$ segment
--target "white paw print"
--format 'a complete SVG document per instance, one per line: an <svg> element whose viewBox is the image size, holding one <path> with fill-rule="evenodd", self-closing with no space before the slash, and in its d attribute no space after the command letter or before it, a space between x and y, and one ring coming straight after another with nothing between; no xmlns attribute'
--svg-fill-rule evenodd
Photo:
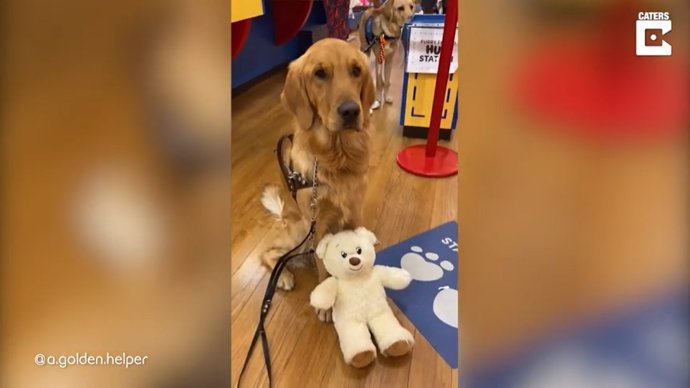
<svg viewBox="0 0 690 388"><path fill-rule="evenodd" d="M438 264L433 263L439 260L439 255L430 251L421 256L423 249L418 246L413 246L409 249L412 251L403 255L401 259L401 267L409 272L413 279L419 281L434 281L442 278L444 274L443 270L450 271L454 270L454 264L447 260L443 260ZM425 258L429 260L434 262L425 261Z"/></svg>
<svg viewBox="0 0 690 388"><path fill-rule="evenodd" d="M433 304L433 310L437 318L448 325L458 329L458 291L448 286L439 287L440 292L435 296Z"/></svg>
<svg viewBox="0 0 690 388"><path fill-rule="evenodd" d="M401 259L401 267L409 272L411 276L414 280L426 282L440 280L444 275L444 271L453 271L455 267L449 260L443 260L438 264L434 263L439 260L439 255L432 252L423 253L423 249L418 246L412 246L409 252L403 255ZM433 311L437 318L446 324L455 328L458 328L458 291L448 286L439 287L439 291L433 302Z"/></svg>

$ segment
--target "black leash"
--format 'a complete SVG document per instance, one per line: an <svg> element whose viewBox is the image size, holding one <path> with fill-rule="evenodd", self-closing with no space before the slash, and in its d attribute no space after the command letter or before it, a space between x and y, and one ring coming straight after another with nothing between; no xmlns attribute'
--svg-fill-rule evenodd
<svg viewBox="0 0 690 388"><path fill-rule="evenodd" d="M277 283L280 274L288 261L296 257L313 253L313 249L303 253L292 254L306 243L313 234L315 230L315 222L312 221L309 232L302 241L301 243L281 257L278 261L271 274L263 300L258 323L251 343L237 381L236 388L240 387L241 380L254 349L259 338L261 339L265 365L268 377L269 387L273 388L271 361L265 327L264 326L265 320L267 316L277 287Z"/></svg>
<svg viewBox="0 0 690 388"><path fill-rule="evenodd" d="M265 365L268 376L269 388L273 388L271 361L266 333L264 325L276 290L279 277L287 262L296 257L314 253L314 249L310 249L306 252L302 253L295 253L314 235L316 226L318 185L318 161L314 159L311 184L312 192L312 196L310 206L312 211L310 228L308 233L298 245L280 257L272 271L269 280L264 296L257 326L246 357L239 375L237 383L235 387L239 388L243 374L250 359L259 338L261 339ZM280 139L278 146L278 154L282 172L286 167L282 158L282 142L287 138L292 142L292 134ZM290 187L291 191L294 187Z"/></svg>

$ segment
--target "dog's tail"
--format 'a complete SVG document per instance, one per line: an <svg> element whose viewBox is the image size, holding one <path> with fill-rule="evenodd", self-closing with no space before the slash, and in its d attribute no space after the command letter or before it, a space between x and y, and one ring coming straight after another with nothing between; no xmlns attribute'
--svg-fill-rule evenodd
<svg viewBox="0 0 690 388"><path fill-rule="evenodd" d="M280 196L280 187L273 185L269 185L264 188L262 193L261 202L264 207L274 216L279 220L282 220L284 207L285 204L283 200Z"/></svg>

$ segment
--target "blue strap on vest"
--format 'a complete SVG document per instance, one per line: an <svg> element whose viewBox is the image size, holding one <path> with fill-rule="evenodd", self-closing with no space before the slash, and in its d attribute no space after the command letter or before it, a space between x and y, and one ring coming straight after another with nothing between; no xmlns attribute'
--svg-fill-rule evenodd
<svg viewBox="0 0 690 388"><path fill-rule="evenodd" d="M372 30L372 28L373 22L372 24L373 19L372 17L368 17L366 21L364 30L364 34L366 41L367 45L371 45L376 39L377 38L374 34Z"/></svg>

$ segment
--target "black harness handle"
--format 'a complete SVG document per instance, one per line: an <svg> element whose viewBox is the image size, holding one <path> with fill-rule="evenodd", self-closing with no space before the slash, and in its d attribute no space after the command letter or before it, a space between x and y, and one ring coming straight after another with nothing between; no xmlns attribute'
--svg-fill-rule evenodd
<svg viewBox="0 0 690 388"><path fill-rule="evenodd" d="M368 42L367 41L368 45L363 51L364 53L369 54L370 51L373 46L377 43L378 43L378 38L379 40L382 36L387 42L391 42L397 39L397 37L393 37L383 34L372 40L373 41Z"/></svg>
<svg viewBox="0 0 690 388"><path fill-rule="evenodd" d="M288 261L296 257L314 253L313 249L303 253L292 254L304 245L315 232L315 222L312 221L309 232L302 241L294 248L279 258L270 276L263 300L258 323L246 357L239 375L237 383L235 387L239 388L243 374L259 338L261 339L265 365L268 377L269 388L273 388L271 361L266 333L264 323L270 309L273 297L275 293L279 276Z"/></svg>
<svg viewBox="0 0 690 388"><path fill-rule="evenodd" d="M294 136L293 134L288 134L281 137L277 143L277 147L275 151L277 156L279 167L284 178L286 184L293 198L296 199L297 193L299 190L312 187L312 183L293 170L292 167L291 161L286 161L284 155L286 142L290 142L292 144Z"/></svg>

